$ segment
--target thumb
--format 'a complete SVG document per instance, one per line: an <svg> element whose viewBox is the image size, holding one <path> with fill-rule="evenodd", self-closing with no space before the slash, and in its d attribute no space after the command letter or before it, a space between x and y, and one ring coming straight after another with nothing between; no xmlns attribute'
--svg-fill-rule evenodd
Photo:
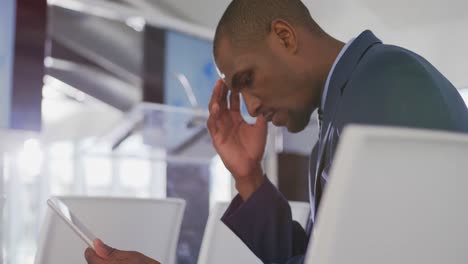
<svg viewBox="0 0 468 264"><path fill-rule="evenodd" d="M258 128L261 128L267 130L268 123L263 115L260 115L256 117L256 121L254 126Z"/></svg>
<svg viewBox="0 0 468 264"><path fill-rule="evenodd" d="M103 243L102 240L98 239L95 239L93 243L95 248L96 254L100 257L105 259L109 257L115 250L115 249Z"/></svg>

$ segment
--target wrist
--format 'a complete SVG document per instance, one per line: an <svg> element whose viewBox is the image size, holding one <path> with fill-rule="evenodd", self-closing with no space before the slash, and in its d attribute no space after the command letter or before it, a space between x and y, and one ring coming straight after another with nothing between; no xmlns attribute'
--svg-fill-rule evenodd
<svg viewBox="0 0 468 264"><path fill-rule="evenodd" d="M245 177L239 177L234 179L236 179L235 186L239 194L243 200L243 201L247 201L253 193L254 193L261 187L265 180L265 176L261 167L262 166L257 166L249 175Z"/></svg>

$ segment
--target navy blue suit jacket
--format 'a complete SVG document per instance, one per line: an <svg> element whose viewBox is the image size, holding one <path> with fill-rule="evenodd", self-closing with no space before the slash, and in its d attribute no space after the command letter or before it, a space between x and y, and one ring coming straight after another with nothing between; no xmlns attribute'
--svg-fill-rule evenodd
<svg viewBox="0 0 468 264"><path fill-rule="evenodd" d="M467 108L457 90L443 75L421 56L399 47L384 44L369 31L365 31L356 38L337 64L332 74L324 109L324 113L319 140L313 149L310 159L309 179L314 200L310 202L314 215L319 205L322 191L327 181L334 154L342 129L349 123L410 127L462 132L468 132L468 113ZM239 196L235 197L221 220L265 263L302 263L313 225L313 217L307 232L291 218L291 212L287 199L267 180L245 203Z"/></svg>

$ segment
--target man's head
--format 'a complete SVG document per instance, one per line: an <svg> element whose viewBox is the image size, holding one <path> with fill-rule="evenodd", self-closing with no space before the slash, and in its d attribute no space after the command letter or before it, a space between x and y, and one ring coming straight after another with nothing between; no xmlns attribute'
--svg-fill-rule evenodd
<svg viewBox="0 0 468 264"><path fill-rule="evenodd" d="M217 66L225 77L225 83L232 92L240 92L246 103L250 115L255 116L262 114L276 125L281 126L287 126L291 132L297 132L303 130L309 122L312 111L316 109L319 103L326 75L329 62L325 62L319 43L328 37L311 17L309 11L300 0L233 0L222 17L217 27L214 44L214 55Z"/></svg>

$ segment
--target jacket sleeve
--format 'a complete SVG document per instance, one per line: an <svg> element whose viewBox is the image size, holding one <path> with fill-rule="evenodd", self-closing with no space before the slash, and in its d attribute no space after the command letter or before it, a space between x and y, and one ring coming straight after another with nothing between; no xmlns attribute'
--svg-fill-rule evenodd
<svg viewBox="0 0 468 264"><path fill-rule="evenodd" d="M281 263L298 264L303 263L301 255L305 254L308 239L304 230L299 223L292 220L291 210L288 202L284 197L267 178L264 183L245 203L239 195L234 198L224 215L223 214L222 220L252 251L256 255L265 263Z"/></svg>

